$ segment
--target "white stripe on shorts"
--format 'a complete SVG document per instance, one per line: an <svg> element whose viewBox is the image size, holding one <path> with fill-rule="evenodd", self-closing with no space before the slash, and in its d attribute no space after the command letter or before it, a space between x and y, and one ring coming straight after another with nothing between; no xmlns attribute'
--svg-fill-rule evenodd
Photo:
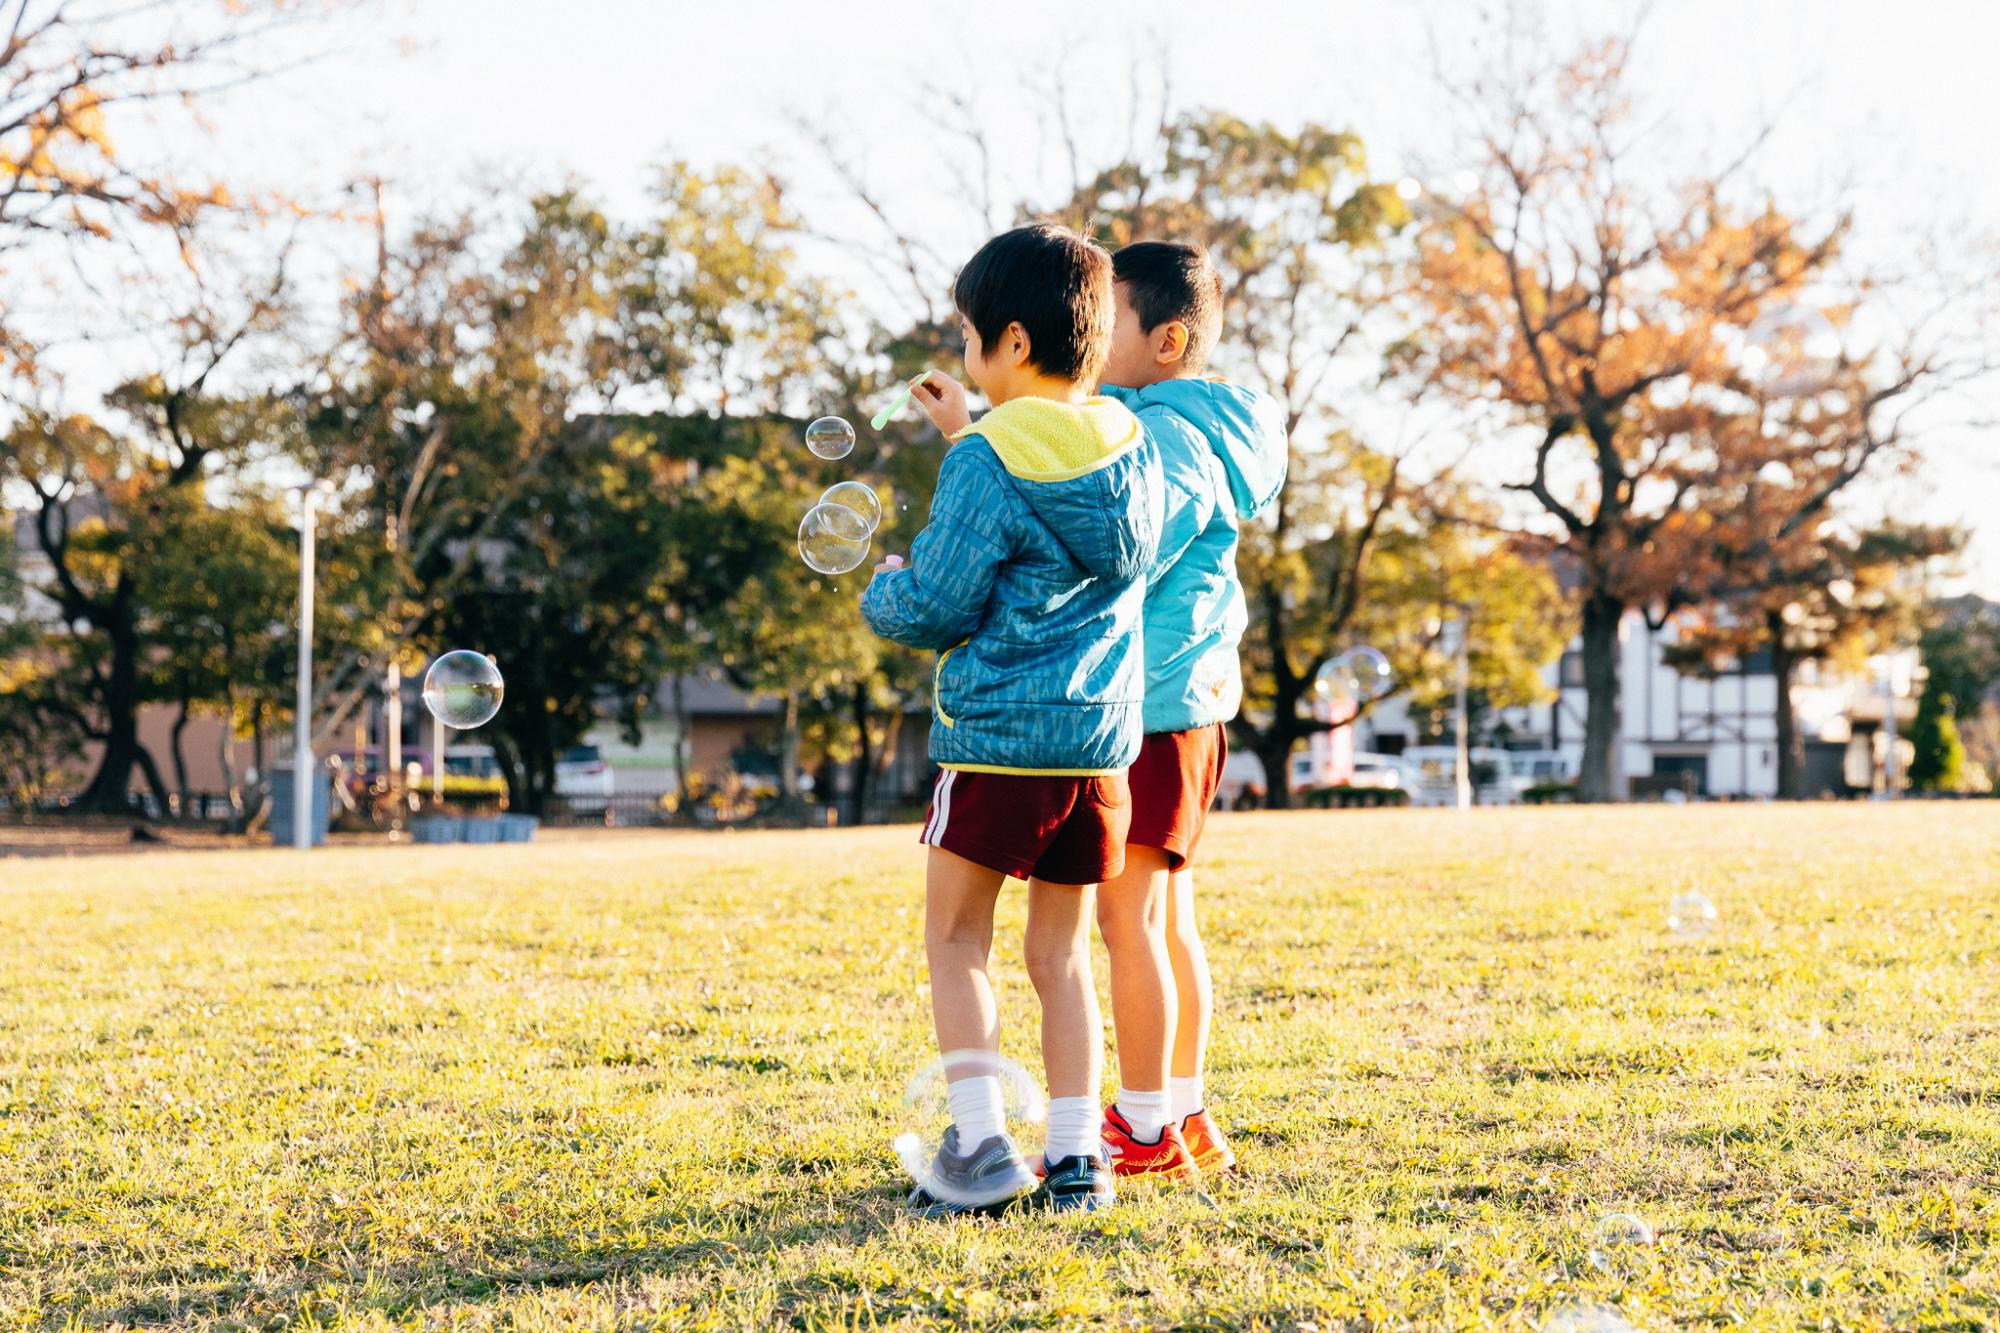
<svg viewBox="0 0 2000 1333"><path fill-rule="evenodd" d="M951 791L957 770L946 770L941 773L935 790L931 818L920 841L926 845L940 846L949 819Z"/></svg>

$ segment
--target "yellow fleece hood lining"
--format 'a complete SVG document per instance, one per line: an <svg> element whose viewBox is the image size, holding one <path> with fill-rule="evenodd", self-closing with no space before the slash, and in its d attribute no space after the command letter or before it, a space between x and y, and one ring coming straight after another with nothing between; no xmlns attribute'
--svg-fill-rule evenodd
<svg viewBox="0 0 2000 1333"><path fill-rule="evenodd" d="M1017 398L995 408L951 437L954 442L976 434L986 439L1010 474L1023 480L1047 483L1069 481L1109 466L1139 444L1143 433L1137 418L1114 398L1095 396L1078 405L1039 398Z"/></svg>

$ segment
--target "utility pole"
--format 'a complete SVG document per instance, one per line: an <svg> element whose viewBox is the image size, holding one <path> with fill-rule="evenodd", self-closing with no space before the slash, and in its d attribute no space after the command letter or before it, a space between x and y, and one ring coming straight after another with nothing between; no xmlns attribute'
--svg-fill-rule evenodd
<svg viewBox="0 0 2000 1333"><path fill-rule="evenodd" d="M296 678L292 829L294 847L303 850L312 847L312 816L315 767L312 740L313 649L315 610L315 589L316 533L320 485L316 483L303 488L300 535L298 643Z"/></svg>
<svg viewBox="0 0 2000 1333"><path fill-rule="evenodd" d="M1470 620L1466 608L1460 606L1459 633L1456 655L1456 796L1458 810L1469 810L1473 803L1473 788L1470 769L1468 692L1469 688L1469 648Z"/></svg>
<svg viewBox="0 0 2000 1333"><path fill-rule="evenodd" d="M1893 662L1885 660L1885 669L1883 677L1885 748L1883 764L1884 785L1883 800L1895 800L1897 795L1898 745L1897 692Z"/></svg>

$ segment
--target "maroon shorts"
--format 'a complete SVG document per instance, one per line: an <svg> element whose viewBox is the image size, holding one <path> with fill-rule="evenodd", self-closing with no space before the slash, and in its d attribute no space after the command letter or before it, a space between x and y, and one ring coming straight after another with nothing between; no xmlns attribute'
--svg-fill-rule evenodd
<svg viewBox="0 0 2000 1333"><path fill-rule="evenodd" d="M1138 846L1162 848L1167 854L1170 870L1181 870L1191 859L1220 786L1228 748L1223 725L1217 724L1196 729L1145 735L1140 754L1128 772L1133 807L1127 842Z"/></svg>
<svg viewBox="0 0 2000 1333"><path fill-rule="evenodd" d="M1093 776L1020 775L944 770L938 778L921 841L1015 878L1079 885L1100 883L1121 874L1132 804L1125 774Z"/></svg>

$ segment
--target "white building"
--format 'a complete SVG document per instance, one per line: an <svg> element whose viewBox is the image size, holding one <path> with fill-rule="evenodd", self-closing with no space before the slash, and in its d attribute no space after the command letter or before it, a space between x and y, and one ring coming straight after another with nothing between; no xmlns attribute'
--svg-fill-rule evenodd
<svg viewBox="0 0 2000 1333"><path fill-rule="evenodd" d="M1614 750L1614 792L1636 798L1676 792L1689 797L1768 798L1778 794L1778 684L1767 651L1749 655L1731 671L1710 679L1684 674L1663 662L1664 650L1678 639L1673 623L1655 631L1634 611L1621 624L1620 727ZM1886 749L1882 676L1849 676L1809 662L1798 670L1791 700L1805 748L1805 786L1808 794L1850 795L1879 785ZM1587 707L1579 639L1544 674L1553 702L1498 712L1475 743L1558 752L1569 775L1580 767ZM1418 740L1406 705L1398 697L1377 708L1360 724L1359 749L1395 753ZM1913 652L1873 663L1897 681L1897 724L1905 729L1914 717Z"/></svg>

